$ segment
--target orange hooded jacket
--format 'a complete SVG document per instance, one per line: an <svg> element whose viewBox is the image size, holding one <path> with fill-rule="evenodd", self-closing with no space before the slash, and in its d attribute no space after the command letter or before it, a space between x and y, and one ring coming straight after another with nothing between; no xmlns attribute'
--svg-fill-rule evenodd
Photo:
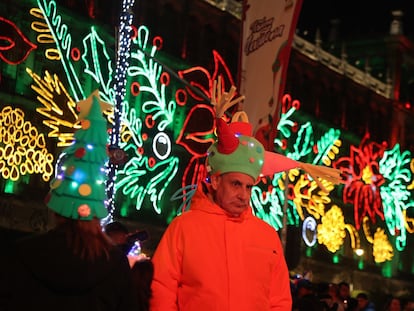
<svg viewBox="0 0 414 311"><path fill-rule="evenodd" d="M269 310L290 311L292 302L289 275L280 240L275 229L252 214L251 208L244 212L240 218L231 218L206 195L207 187L199 186L192 199L190 210L175 218L165 232L153 256L154 270L154 278L152 284L153 296L151 300L151 311L262 311Z"/></svg>

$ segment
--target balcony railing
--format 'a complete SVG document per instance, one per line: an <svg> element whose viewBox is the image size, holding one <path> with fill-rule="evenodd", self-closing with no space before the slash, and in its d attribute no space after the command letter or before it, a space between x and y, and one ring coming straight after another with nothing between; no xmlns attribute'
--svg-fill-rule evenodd
<svg viewBox="0 0 414 311"><path fill-rule="evenodd" d="M303 54L313 60L318 62L332 70L351 79L357 83L366 87L384 97L390 99L392 95L392 88L391 81L385 83L370 75L369 71L364 71L352 65L346 61L345 53L339 58L323 50L319 45L317 39L315 44L311 43L295 34L293 42L292 48ZM242 7L242 1L228 0L203 0L211 5L216 7L221 10L227 12L241 21Z"/></svg>

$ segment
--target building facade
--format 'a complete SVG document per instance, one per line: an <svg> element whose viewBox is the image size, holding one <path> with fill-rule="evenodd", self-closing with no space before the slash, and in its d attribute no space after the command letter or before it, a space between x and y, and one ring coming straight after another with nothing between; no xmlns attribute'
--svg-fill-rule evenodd
<svg viewBox="0 0 414 311"><path fill-rule="evenodd" d="M346 171L346 184L330 188L329 195L321 194L309 178L299 171L283 174L262 182L254 191L253 209L257 216L266 220L278 230L285 244L286 255L292 274L311 271L316 282L348 281L358 290L366 289L375 294L413 295L414 255L409 251L414 242L413 151L413 113L410 85L414 52L411 41L394 27L394 31L381 37L349 42L326 41L317 32L311 40L303 38L299 28L293 42L284 97L284 127L280 128L275 150L308 162L341 168ZM166 225L174 217L187 208L193 187L203 173L204 156L213 131L208 85L219 73L230 83L237 84L242 10L241 3L236 1L139 1L134 7L132 39L129 64L126 68L127 91L122 118L122 139L118 146L126 156L118 165L114 217L150 232L149 252L154 249ZM117 104L113 94L119 46L119 16L126 13L112 1L27 1L17 4L7 1L0 3L3 38L8 38L9 48L0 56L1 130L1 193L0 210L2 227L27 232L47 230L50 226L47 210L43 203L59 152L71 141L77 119L70 106L98 89L105 100Z"/></svg>

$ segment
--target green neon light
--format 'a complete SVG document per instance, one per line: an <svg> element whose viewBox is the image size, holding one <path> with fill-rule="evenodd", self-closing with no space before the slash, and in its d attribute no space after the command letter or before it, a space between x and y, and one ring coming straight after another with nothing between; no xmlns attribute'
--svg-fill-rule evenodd
<svg viewBox="0 0 414 311"><path fill-rule="evenodd" d="M9 179L5 181L4 192L5 193L13 194L14 193L15 183L15 182Z"/></svg>
<svg viewBox="0 0 414 311"><path fill-rule="evenodd" d="M365 266L364 261L361 257L358 261L358 269L360 270L364 270Z"/></svg>
<svg viewBox="0 0 414 311"><path fill-rule="evenodd" d="M381 271L381 273L383 277L390 278L393 276L392 262L387 262L382 266Z"/></svg>
<svg viewBox="0 0 414 311"><path fill-rule="evenodd" d="M383 157L379 162L380 168L380 172L384 177L386 181L381 187L381 196L383 204L385 223L390 234L396 238L395 245L398 251L403 251L406 245L407 233L405 226L405 221L403 211L414 206L411 191L407 189L407 184L411 181L412 175L409 166L411 159L411 155L409 151L401 152L399 144L396 144L393 149L385 152Z"/></svg>
<svg viewBox="0 0 414 311"><path fill-rule="evenodd" d="M90 76L101 86L103 90L103 94L110 94L112 87L112 75L113 77L112 61L106 47L106 44L103 39L101 39L96 31L95 27L91 27L90 33L83 39L83 43L84 51L82 55L82 59L84 63L85 67L84 72ZM103 100L109 101L110 97L103 96ZM77 88L81 88L80 84Z"/></svg>
<svg viewBox="0 0 414 311"><path fill-rule="evenodd" d="M117 176L117 182L115 186L117 191L121 189L123 194L127 195L131 198L136 198L136 209L139 210L141 208L144 198L148 196L156 213L160 214L162 210L161 203L160 205L164 193L167 187L178 171L178 160L175 156L169 159L158 163L153 167L148 166L148 157L144 157L140 159L134 158L129 161L122 170L119 170ZM145 182L149 177L149 182L145 184Z"/></svg>
<svg viewBox="0 0 414 311"><path fill-rule="evenodd" d="M178 173L181 165L175 149L164 161L156 161L150 166L152 139L160 131L166 131L171 143L177 130L173 125L183 121L186 108L177 107L168 85L159 82L164 69L153 58L158 50L156 46L150 44L148 27L140 26L133 43L130 64L127 77L129 85L134 81L140 83L139 94L135 98L127 87L128 95L124 102L122 114L123 137L129 138L120 143L131 158L117 174L116 187L120 194L136 200L135 208L139 210L147 197L156 213L162 213L163 197L167 191L174 187L172 181ZM85 90L80 81L87 77L99 84L104 100L112 102L113 95L110 87L113 75L110 55L107 51L106 45L93 26L83 40L82 61L74 64L70 56L70 51L73 47L72 38L67 25L63 23L62 16L57 13L55 1L38 0L62 58L62 64L75 100L84 98ZM406 212L414 206L413 193L407 186L412 184L413 174L408 168L412 156L409 151L401 151L397 144L392 150L387 150L378 161L380 173L386 181L378 188L380 192L388 240L393 241L397 250L402 251L407 248ZM322 133L318 133L318 123L308 119L299 121L297 105L293 105L292 99L285 98L288 108L278 124L279 136L275 141L275 148L294 159L313 163L331 165L326 159L334 160L346 152L337 141L343 139L340 129L324 129ZM341 198L341 189L335 189L326 196L316 195L318 191L301 171L297 175L289 174L289 191L291 198L287 203L287 223L299 226L302 221L300 213L313 218L320 224L333 204L332 199ZM252 205L256 215L269 223L278 230L283 226L283 207L285 196L283 189L283 174L279 174L271 179L271 186L260 184L254 187L252 194ZM374 175L366 166L366 174L356 181L369 185ZM151 131L146 128L145 119L149 115L155 123ZM349 206L336 202L341 210L345 211ZM352 226L352 219L346 219L344 225ZM121 215L128 215L125 207L121 209ZM361 228L359 232L362 238L364 234ZM318 208L311 210L305 206ZM381 226L378 222L372 226Z"/></svg>
<svg viewBox="0 0 414 311"><path fill-rule="evenodd" d="M78 77L79 73L70 59L70 54L72 47L72 37L70 33L68 33L68 26L62 22L62 18L57 11L57 6L55 1L39 0L37 2L42 12L56 43L57 48L61 57L61 61L67 76L69 84L76 102L85 98L85 94Z"/></svg>
<svg viewBox="0 0 414 311"><path fill-rule="evenodd" d="M283 227L283 201L280 200L280 194L281 190L277 188L273 188L271 191L263 192L259 187L255 186L252 190L251 202L255 212L255 215L262 219L271 225L277 230Z"/></svg>
<svg viewBox="0 0 414 311"><path fill-rule="evenodd" d="M160 78L163 71L163 67L152 59L156 54L157 49L154 45L150 50L149 57L143 52L149 49L148 45L149 32L148 28L144 26L140 26L138 29L138 37L132 41L136 48L131 53L131 63L128 70L129 79L141 81L140 87L140 91L145 93L147 100L142 103L142 110L144 113L152 115L152 119L158 122L157 127L159 131L163 131L173 123L174 115L176 108L176 102L172 99L167 99L166 94L166 85L160 82Z"/></svg>

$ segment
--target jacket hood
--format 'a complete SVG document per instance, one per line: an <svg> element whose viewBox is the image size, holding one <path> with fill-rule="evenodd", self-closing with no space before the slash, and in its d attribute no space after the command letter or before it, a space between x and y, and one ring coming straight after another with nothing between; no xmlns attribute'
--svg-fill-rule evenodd
<svg viewBox="0 0 414 311"><path fill-rule="evenodd" d="M213 191L211 185L204 182L201 182L198 186L191 200L190 210L194 211L198 210L206 213L213 214L221 215L225 218L235 221L243 221L253 217L252 211L251 207L246 209L239 217L235 218L230 216L218 205L214 202L212 194Z"/></svg>
<svg viewBox="0 0 414 311"><path fill-rule="evenodd" d="M127 261L126 257L115 246L110 253L111 264L108 264L109 259L105 258L100 258L93 262L83 260L73 255L71 251L66 245L66 239L64 233L54 230L48 233L25 239L16 244L15 254L17 263L20 262L21 268L26 270L31 273L33 277L41 283L47 288L53 289L53 291L77 294L87 291L105 281L105 279L111 277L111 274L116 273L114 267L123 265L122 261Z"/></svg>

